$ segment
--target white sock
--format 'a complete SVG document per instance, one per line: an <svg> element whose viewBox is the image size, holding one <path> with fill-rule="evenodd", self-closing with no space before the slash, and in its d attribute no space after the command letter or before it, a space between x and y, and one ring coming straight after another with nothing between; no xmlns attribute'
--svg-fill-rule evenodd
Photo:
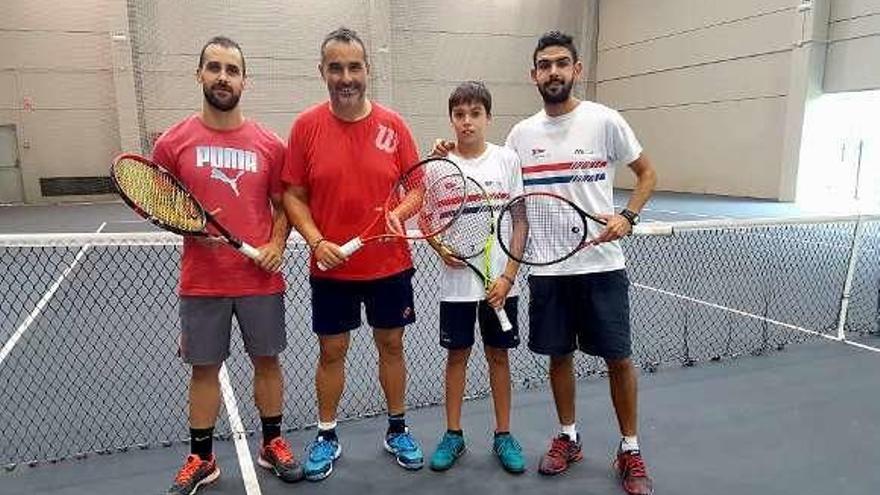
<svg viewBox="0 0 880 495"><path fill-rule="evenodd" d="M319 431L326 431L335 429L337 425L337 421L334 419L333 421L329 422L322 422L319 420L317 427Z"/></svg>
<svg viewBox="0 0 880 495"><path fill-rule="evenodd" d="M577 441L577 436L576 423L572 423L571 425L561 425L561 433L565 434L573 441Z"/></svg>
<svg viewBox="0 0 880 495"><path fill-rule="evenodd" d="M623 436L620 445L620 449L622 452L635 451L639 450L637 436Z"/></svg>

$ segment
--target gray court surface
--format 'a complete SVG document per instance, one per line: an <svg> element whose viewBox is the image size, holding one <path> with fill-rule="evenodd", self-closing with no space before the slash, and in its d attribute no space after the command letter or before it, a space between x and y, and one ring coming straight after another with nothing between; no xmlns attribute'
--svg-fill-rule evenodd
<svg viewBox="0 0 880 495"><path fill-rule="evenodd" d="M793 322L807 328L831 329L844 272L827 267L845 265L840 228L830 227L804 237L796 228L759 244L736 235L720 239L730 258L708 260L723 269L708 283L693 275L715 268L695 265L688 257L657 271L647 256L653 248L683 255L705 249L684 236L674 244L640 245L630 258L632 277L644 285L632 295L645 310L634 313L636 352L643 367L658 354L697 366L666 365L642 375L640 438L659 493L859 494L876 492L880 409L878 377L880 339L876 339L876 287L864 318L875 325L848 344L811 337L791 338L797 331L767 321ZM127 451L110 450L31 468L20 461L15 469L0 472L0 493L162 493L189 448L178 440L163 448L163 440L186 436L185 403L186 371L172 352L177 327L173 278L156 275L176 270L176 247L155 247L95 248L86 253L0 367L0 423L3 427L0 452L19 451L25 459L51 457L54 445L68 442L84 451L117 445ZM584 438L587 460L556 479L537 476L535 466L555 426L555 414L544 382L528 378L545 362L520 348L512 357L515 391L514 430L528 454L530 471L521 477L504 474L490 454L491 402L482 399L466 402L464 419L470 452L447 474L402 471L379 447L385 420L381 416L349 421L339 428L345 451L336 473L325 482L284 485L256 467L262 494L292 490L349 493L356 491L587 493L622 493L608 465L617 432L604 378L590 371L579 383L579 422ZM0 207L0 233L85 232L134 232L152 229L118 202L87 205ZM285 422L300 425L314 421L313 358L317 348L308 327L308 304L299 296L308 283L302 266L287 266L286 278L296 296L288 304L288 329L292 344L285 358L288 388ZM808 213L794 205L756 200L660 193L653 198L643 217L648 221L799 216ZM0 254L5 273L0 278L0 292L7 307L0 313L1 346L58 276L49 264L23 260L34 253L12 248ZM410 402L435 404L442 395L443 353L435 346L409 346ZM374 378L350 373L340 412L381 411L383 400ZM237 343L228 366L246 428L255 428L247 361ZM201 493L246 493L233 441L215 442L223 473L222 481ZM409 421L428 456L444 427L442 407L432 406L409 411ZM348 366L376 370L368 332L355 335ZM422 321L435 319L434 293L427 291L417 303ZM298 455L315 432L301 429L287 433ZM686 311L670 304L663 291L701 301ZM880 276L874 241L864 271L874 283ZM126 443L129 430L150 432L144 451ZM80 254L78 247L52 251L55 262L69 263ZM734 319L726 309L736 297L750 317ZM758 265L739 262L745 249L763 251ZM474 352L472 368L485 369L481 352ZM417 288L432 285L424 271L415 282ZM136 291L116 296L115 288L134 285ZM251 458L256 455L257 435L249 437ZM486 391L470 384L468 394L481 395ZM743 357L712 361L713 356L732 354ZM135 335L124 331L128 327L151 330ZM225 411L217 427L229 429ZM409 343L426 341L410 331ZM626 191L618 192L618 204L625 202ZM164 293L165 299L138 295Z"/></svg>
<svg viewBox="0 0 880 495"><path fill-rule="evenodd" d="M641 376L641 444L655 480L657 494L752 494L852 495L874 493L880 480L877 445L880 435L877 377L880 372L880 354L831 342L803 344L769 356L748 357L685 368L669 369ZM463 417L469 450L456 467L445 473L402 471L379 446L385 419L373 418L343 424L339 429L345 451L333 476L320 483L301 482L291 487L258 470L261 493L460 493L563 493L622 494L609 464L616 437L616 428L604 378L581 380L578 389L579 424L587 458L562 475L551 478L536 475L536 463L554 428L554 416L548 390L538 389L515 394L513 427L530 461L528 473L515 477L502 471L490 453L491 401L482 400L466 402ZM124 453L33 468L20 468L0 478L1 493L93 494L98 493L161 493L187 450L182 447ZM202 493L245 493L231 442L218 442L216 448L223 474L219 482ZM409 412L412 430L430 453L444 426L441 407L432 407ZM314 431L306 430L287 435L299 452ZM250 448L254 454L257 440L251 439ZM865 343L877 347L879 338Z"/></svg>

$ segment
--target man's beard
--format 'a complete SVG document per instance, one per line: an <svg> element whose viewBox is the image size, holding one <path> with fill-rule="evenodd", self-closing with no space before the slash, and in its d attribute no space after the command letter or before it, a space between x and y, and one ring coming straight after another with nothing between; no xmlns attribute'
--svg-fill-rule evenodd
<svg viewBox="0 0 880 495"><path fill-rule="evenodd" d="M546 85L539 85L538 90L546 104L558 104L567 101L570 96L573 87L574 81L573 79L567 83L561 80L562 86L555 94L547 90Z"/></svg>
<svg viewBox="0 0 880 495"><path fill-rule="evenodd" d="M238 105L240 98L240 94L235 94L230 87L221 87L230 93L231 97L225 100L220 100L214 95L213 91L217 86L213 88L203 88L203 92L206 100L211 106L220 111L225 112L231 111Z"/></svg>

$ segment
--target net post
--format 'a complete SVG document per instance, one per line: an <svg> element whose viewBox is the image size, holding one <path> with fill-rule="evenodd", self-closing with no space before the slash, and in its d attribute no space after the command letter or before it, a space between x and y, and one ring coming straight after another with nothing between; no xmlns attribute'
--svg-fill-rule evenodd
<svg viewBox="0 0 880 495"><path fill-rule="evenodd" d="M862 216L857 216L852 241L850 246L846 277L841 296L839 313L838 317L837 334L838 340L846 340L846 335L845 330L848 310L856 268L858 257L859 247L863 231L862 224Z"/></svg>

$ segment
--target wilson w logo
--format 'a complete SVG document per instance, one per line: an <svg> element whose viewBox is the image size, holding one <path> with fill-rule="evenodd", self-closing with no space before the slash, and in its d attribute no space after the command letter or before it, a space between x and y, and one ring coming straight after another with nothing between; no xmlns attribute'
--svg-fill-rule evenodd
<svg viewBox="0 0 880 495"><path fill-rule="evenodd" d="M394 130L379 123L377 135L375 141L375 145L377 149L390 153L394 153L397 147L398 141L397 135Z"/></svg>

